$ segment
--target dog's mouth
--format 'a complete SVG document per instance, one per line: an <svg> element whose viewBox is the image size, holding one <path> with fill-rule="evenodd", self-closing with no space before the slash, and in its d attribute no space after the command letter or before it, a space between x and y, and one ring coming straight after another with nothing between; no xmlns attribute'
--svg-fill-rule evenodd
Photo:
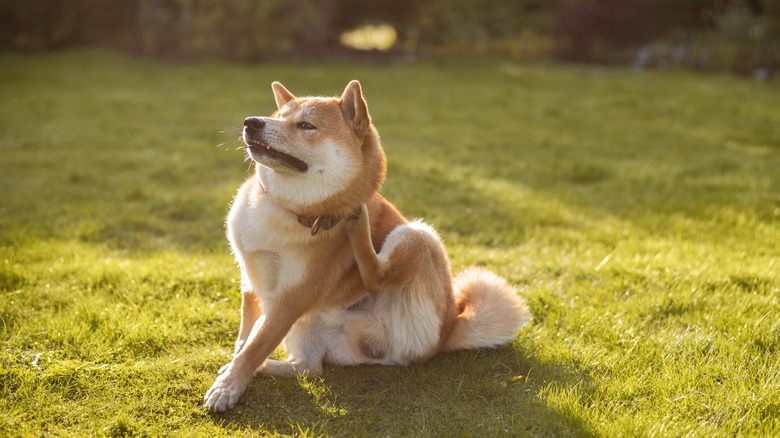
<svg viewBox="0 0 780 438"><path fill-rule="evenodd" d="M270 146L265 143L252 140L246 142L249 156L250 154L253 159L263 162L266 160L271 160L272 162L280 164L291 169L302 173L308 170L308 164L296 157L271 148Z"/></svg>

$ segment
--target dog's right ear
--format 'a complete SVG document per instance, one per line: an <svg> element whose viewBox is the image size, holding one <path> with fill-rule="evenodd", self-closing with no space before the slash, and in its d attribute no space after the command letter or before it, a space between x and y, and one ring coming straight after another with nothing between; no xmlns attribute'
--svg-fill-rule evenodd
<svg viewBox="0 0 780 438"><path fill-rule="evenodd" d="M273 82L272 87L274 94L276 103L278 108L280 109L287 103L295 99L295 96L286 89L281 83L277 82Z"/></svg>

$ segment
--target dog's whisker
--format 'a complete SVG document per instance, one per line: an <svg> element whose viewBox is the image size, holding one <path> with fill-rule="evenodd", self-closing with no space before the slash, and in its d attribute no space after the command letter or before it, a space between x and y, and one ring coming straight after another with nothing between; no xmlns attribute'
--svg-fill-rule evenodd
<svg viewBox="0 0 780 438"><path fill-rule="evenodd" d="M243 143L243 139L242 135L243 131L243 127L241 128L231 127L229 128L217 131L217 132L221 137L223 133L224 134L230 134L238 132L239 136L231 138L221 142L214 147L227 147L234 143Z"/></svg>

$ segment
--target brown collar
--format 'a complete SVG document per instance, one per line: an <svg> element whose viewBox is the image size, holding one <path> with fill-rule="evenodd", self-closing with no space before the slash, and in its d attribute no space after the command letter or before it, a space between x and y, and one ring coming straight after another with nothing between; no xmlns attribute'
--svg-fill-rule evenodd
<svg viewBox="0 0 780 438"><path fill-rule="evenodd" d="M301 225L311 229L311 235L313 236L317 234L320 229L324 230L328 230L334 227L342 218L342 216L325 215L317 217L310 217L301 215L297 215L298 221Z"/></svg>
<svg viewBox="0 0 780 438"><path fill-rule="evenodd" d="M302 225L308 228L311 228L311 235L314 236L321 230L328 230L334 227L344 217L340 215L324 215L316 217L305 216L296 214L298 222ZM261 181L258 177L257 182L261 191L267 193L268 193ZM359 207L353 215L360 211Z"/></svg>

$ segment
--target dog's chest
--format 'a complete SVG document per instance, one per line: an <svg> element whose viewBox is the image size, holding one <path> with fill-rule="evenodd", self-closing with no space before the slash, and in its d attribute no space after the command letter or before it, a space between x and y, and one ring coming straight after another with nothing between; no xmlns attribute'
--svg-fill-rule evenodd
<svg viewBox="0 0 780 438"><path fill-rule="evenodd" d="M228 236L236 256L241 259L251 278L256 276L260 285L254 284L255 291L262 296L297 285L307 278L307 268L310 264L310 252L305 249L313 242L310 230L300 225L290 213L280 208L268 197L255 193L247 193L242 189L235 201L227 220Z"/></svg>
<svg viewBox="0 0 780 438"><path fill-rule="evenodd" d="M247 184L241 190L235 200L227 219L228 237L235 248L248 253L260 251L270 251L276 253L287 252L294 248L299 246L311 237L305 228L298 224L294 215L278 206L268 195L260 191L252 190Z"/></svg>

